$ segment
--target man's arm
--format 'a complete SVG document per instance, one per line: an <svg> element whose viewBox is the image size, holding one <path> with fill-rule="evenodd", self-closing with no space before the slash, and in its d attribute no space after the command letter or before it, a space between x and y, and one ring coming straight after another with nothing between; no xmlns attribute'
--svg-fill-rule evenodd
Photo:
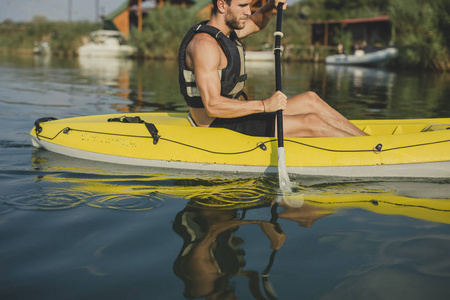
<svg viewBox="0 0 450 300"><path fill-rule="evenodd" d="M221 96L221 84L218 70L224 68L227 64L226 58L222 53L220 47L215 39L206 33L199 33L193 38L186 49L186 65L193 71L196 78L197 87L200 91L202 100L209 117L216 118L234 118L256 113L269 112L274 112L280 109L286 109L287 103L287 99L286 95L279 91L272 95L269 99L261 100L254 100L242 101Z"/></svg>
<svg viewBox="0 0 450 300"><path fill-rule="evenodd" d="M240 30L235 30L239 38L244 38L261 30L266 27L271 18L273 14L273 10L277 7L278 3L284 3L283 10L285 10L287 5L286 0L268 0L265 5L261 7L253 14L247 19L246 24L244 28Z"/></svg>
<svg viewBox="0 0 450 300"><path fill-rule="evenodd" d="M214 38L206 34L197 34L191 41L187 49L187 63L195 74L197 86L199 88L201 95L207 114L211 117L229 118L238 117L250 114L264 112L264 104L260 101L242 101L220 96L221 86L218 70L223 68L228 63L221 61L225 58L221 56L220 46Z"/></svg>

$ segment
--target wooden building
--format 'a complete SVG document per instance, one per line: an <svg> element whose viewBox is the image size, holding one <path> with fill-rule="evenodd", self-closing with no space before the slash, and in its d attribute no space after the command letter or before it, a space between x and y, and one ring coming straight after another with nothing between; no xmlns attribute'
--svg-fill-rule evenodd
<svg viewBox="0 0 450 300"><path fill-rule="evenodd" d="M377 16L379 17L336 20L320 21L307 22L309 29L309 45L335 46L339 43L333 40L334 36L337 31L340 30L351 32L353 41L356 42L365 42L370 44L381 43L387 46L392 39L392 27L388 16Z"/></svg>

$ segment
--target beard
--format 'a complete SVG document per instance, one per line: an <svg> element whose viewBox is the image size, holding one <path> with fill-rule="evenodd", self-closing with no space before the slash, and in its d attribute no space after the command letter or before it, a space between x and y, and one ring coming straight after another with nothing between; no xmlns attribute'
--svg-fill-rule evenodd
<svg viewBox="0 0 450 300"><path fill-rule="evenodd" d="M241 20L239 19L229 11L228 10L225 16L225 22L228 27L234 30L239 30L244 28L245 27L245 23L241 24L240 22Z"/></svg>

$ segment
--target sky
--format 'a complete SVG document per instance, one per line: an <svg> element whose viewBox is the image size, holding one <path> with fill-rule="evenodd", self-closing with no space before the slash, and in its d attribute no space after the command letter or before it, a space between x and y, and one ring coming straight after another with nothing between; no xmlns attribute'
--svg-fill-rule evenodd
<svg viewBox="0 0 450 300"><path fill-rule="evenodd" d="M55 21L69 21L69 3L71 3L71 12L70 16L72 21L78 21L85 20L93 22L97 20L96 8L98 3L98 14L109 14L126 2L128 0L0 0L0 23L7 19L14 21L31 21L35 15L44 15L48 20Z"/></svg>

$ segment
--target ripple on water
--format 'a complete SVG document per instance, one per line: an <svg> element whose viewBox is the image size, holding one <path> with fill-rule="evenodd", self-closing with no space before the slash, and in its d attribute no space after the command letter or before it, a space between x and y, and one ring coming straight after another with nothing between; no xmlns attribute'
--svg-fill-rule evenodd
<svg viewBox="0 0 450 300"><path fill-rule="evenodd" d="M155 209L161 207L167 198L180 198L188 200L191 205L214 208L237 208L266 205L276 196L276 182L272 177L252 178L187 178L171 175L152 175L97 173L63 172L40 172L35 172L34 183L20 188L16 188L6 196L0 196L1 207L0 212L5 213L12 209L31 210L59 210L75 208L80 206L127 211L141 211ZM28 176L33 173L28 171ZM6 176L14 176L10 174Z"/></svg>

